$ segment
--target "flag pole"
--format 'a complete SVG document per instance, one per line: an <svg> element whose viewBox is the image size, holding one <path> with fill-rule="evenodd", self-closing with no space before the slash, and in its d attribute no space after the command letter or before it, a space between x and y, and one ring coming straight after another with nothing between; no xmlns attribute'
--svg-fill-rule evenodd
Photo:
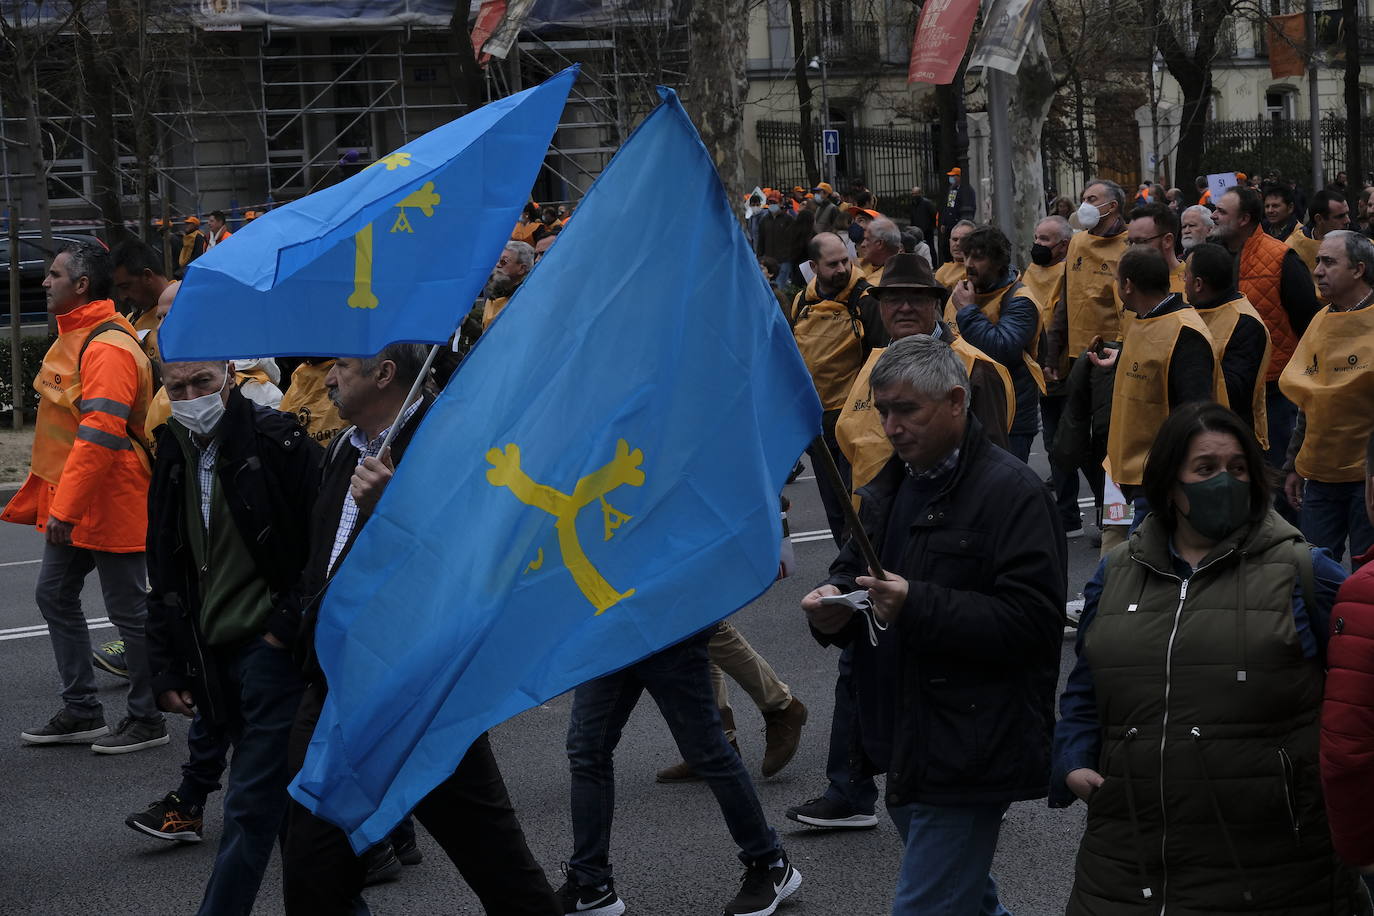
<svg viewBox="0 0 1374 916"><path fill-rule="evenodd" d="M397 433L405 411L417 397L438 354L441 345L434 343L417 377L411 387L395 419L389 428L383 441L381 450L386 450L391 444Z"/></svg>
<svg viewBox="0 0 1374 916"><path fill-rule="evenodd" d="M851 498L849 489L844 483L823 436L818 436L812 443L813 462L824 475L833 492L838 495L843 507L847 527L855 540L874 578L885 579L887 575L883 571L876 551L864 532Z"/></svg>

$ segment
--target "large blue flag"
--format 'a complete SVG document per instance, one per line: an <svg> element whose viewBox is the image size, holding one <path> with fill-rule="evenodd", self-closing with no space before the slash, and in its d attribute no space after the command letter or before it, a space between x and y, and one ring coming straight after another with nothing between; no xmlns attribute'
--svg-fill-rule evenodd
<svg viewBox="0 0 1374 916"><path fill-rule="evenodd" d="M346 180L265 214L192 262L158 338L164 358L174 361L276 355L371 356L391 342L442 342L448 339L485 283L527 200L577 73L574 66L534 88L490 104L414 140Z"/></svg>
<svg viewBox="0 0 1374 916"><path fill-rule="evenodd" d="M711 160L675 95L663 89L664 100L634 133L587 194L566 229L478 344L427 415L390 486L329 588L315 642L331 690L292 795L348 832L356 850L374 843L453 770L473 740L497 723L587 681L626 666L724 618L762 593L777 575L780 542L779 495L797 455L819 431L820 405L789 328L730 208Z"/></svg>

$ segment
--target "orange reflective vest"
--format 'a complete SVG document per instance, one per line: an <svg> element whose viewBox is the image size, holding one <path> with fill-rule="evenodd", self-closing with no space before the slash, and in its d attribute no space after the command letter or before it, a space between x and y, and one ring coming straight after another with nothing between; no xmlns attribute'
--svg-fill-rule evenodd
<svg viewBox="0 0 1374 916"><path fill-rule="evenodd" d="M294 414L300 424L311 438L322 445L327 445L346 425L340 417L337 407L328 396L325 379L334 364L335 359L327 359L317 362L303 362L294 369L287 389L279 406L279 410Z"/></svg>
<svg viewBox="0 0 1374 916"><path fill-rule="evenodd" d="M1283 260L1290 249L1286 244L1257 229L1246 242L1240 254L1238 285L1240 290L1259 313L1269 331L1271 340L1271 358L1265 377L1267 381L1277 381L1292 356L1299 340L1283 308L1280 295L1282 266Z"/></svg>
<svg viewBox="0 0 1374 916"><path fill-rule="evenodd" d="M72 541L76 547L115 553L142 553L145 549L147 525L147 496L151 466L142 435L152 391L151 367L131 324L116 312L112 299L93 301L57 318L59 334L46 356L34 386L40 397L30 475L0 516L1 520L45 529L49 516L74 525ZM100 324L116 325L93 336Z"/></svg>

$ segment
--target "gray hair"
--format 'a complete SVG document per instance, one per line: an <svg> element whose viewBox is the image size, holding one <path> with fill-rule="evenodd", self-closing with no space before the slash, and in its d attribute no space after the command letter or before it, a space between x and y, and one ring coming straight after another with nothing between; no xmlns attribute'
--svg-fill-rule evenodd
<svg viewBox="0 0 1374 916"><path fill-rule="evenodd" d="M1113 198L1117 203L1120 212L1124 213L1126 202L1126 195L1124 189L1117 183L1109 179L1097 178L1093 178L1085 184L1085 189L1096 185L1100 185L1105 188L1109 196Z"/></svg>
<svg viewBox="0 0 1374 916"><path fill-rule="evenodd" d="M1198 212L1203 222L1209 229L1215 227L1215 220L1210 210L1206 207L1202 205L1193 205L1184 209L1180 215L1180 223L1183 216L1193 212Z"/></svg>
<svg viewBox="0 0 1374 916"><path fill-rule="evenodd" d="M368 375L374 374L384 361L391 361L395 366L395 379L398 384L409 386L417 379L429 355L429 347L423 344L409 343L393 343L385 347L373 357L363 358L359 362L361 372Z"/></svg>
<svg viewBox="0 0 1374 916"><path fill-rule="evenodd" d="M1071 239L1073 231L1067 219L1061 216L1053 215L1044 217L1038 221L1035 227L1038 230L1040 226L1047 223L1051 224L1054 228L1061 241Z"/></svg>
<svg viewBox="0 0 1374 916"><path fill-rule="evenodd" d="M962 388L966 394L970 391L970 379L962 362L947 343L925 334L917 334L893 342L885 350L872 371L870 383L873 390L906 384L924 398L942 398L955 388Z"/></svg>
<svg viewBox="0 0 1374 916"><path fill-rule="evenodd" d="M1361 234L1351 230L1339 230L1328 232L1325 239L1337 238L1343 240L1346 255L1351 267L1363 264L1364 270L1362 278L1366 284L1374 286L1374 242Z"/></svg>
<svg viewBox="0 0 1374 916"><path fill-rule="evenodd" d="M879 218L871 221L868 226L866 231L868 239L872 242L877 242L881 244L890 252L898 253L902 251L901 234L896 225L888 218Z"/></svg>
<svg viewBox="0 0 1374 916"><path fill-rule="evenodd" d="M68 270L73 284L85 276L88 280L87 301L93 301L109 298L112 279L112 261L109 251L93 238L88 241L76 241L66 245L58 253L68 255Z"/></svg>
<svg viewBox="0 0 1374 916"><path fill-rule="evenodd" d="M505 250L514 253L516 258L521 264L527 268L532 267L535 259L535 250L530 244L519 241L510 241L505 245Z"/></svg>
<svg viewBox="0 0 1374 916"><path fill-rule="evenodd" d="M979 226L975 221L968 219L960 219L951 229L951 234L955 230L965 227L975 229Z"/></svg>

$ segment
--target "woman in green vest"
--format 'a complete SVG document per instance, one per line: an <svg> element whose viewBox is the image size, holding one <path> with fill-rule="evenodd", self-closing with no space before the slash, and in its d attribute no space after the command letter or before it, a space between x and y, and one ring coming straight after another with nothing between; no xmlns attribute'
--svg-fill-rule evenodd
<svg viewBox="0 0 1374 916"><path fill-rule="evenodd" d="M1153 511L1125 543L1106 556L1084 591L1085 604L1077 638L1078 659L1061 699L1061 719L1056 729L1050 805L1064 807L1081 798L1089 808L1067 912L1072 915L1260 913L1289 916L1346 916L1367 911L1368 902L1358 878L1338 862L1332 850L1319 781L1317 746L1330 606L1346 572L1274 512L1262 449L1238 415L1216 403L1194 402L1177 409L1162 425L1145 464L1143 486Z"/></svg>

